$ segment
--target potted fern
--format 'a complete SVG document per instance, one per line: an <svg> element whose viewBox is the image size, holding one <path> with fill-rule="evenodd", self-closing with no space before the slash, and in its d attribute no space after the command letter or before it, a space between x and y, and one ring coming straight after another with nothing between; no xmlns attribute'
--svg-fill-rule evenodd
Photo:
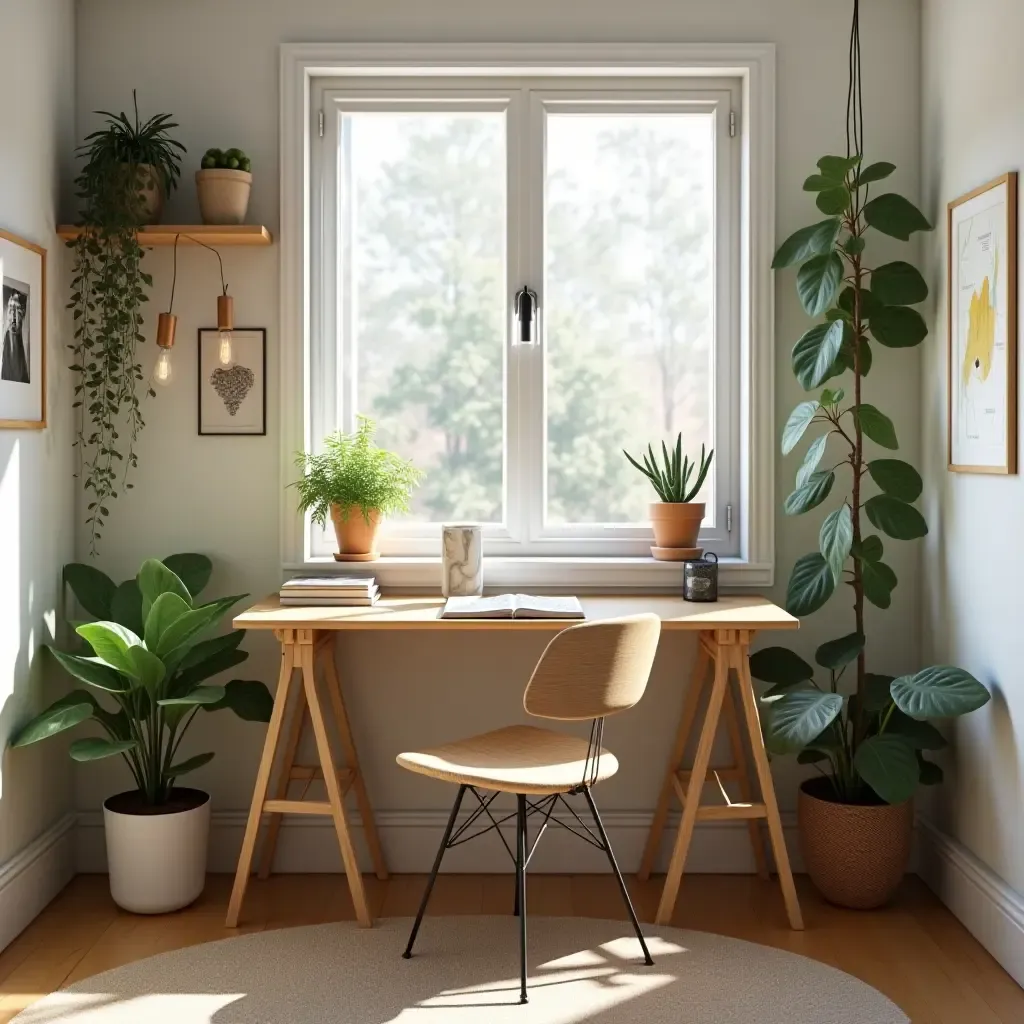
<svg viewBox="0 0 1024 1024"><path fill-rule="evenodd" d="M800 617L812 616L834 596L849 598L853 630L818 647L813 666L787 648L769 647L750 656L750 674L770 685L764 693L766 743L773 753L792 754L819 773L801 785L798 809L800 841L808 874L829 901L863 910L884 904L900 884L910 856L915 791L942 782L942 769L930 756L947 742L932 722L971 713L987 703L991 695L971 674L955 666L933 666L897 678L877 670L869 651L865 605L889 609L899 580L885 559L887 545L923 538L929 527L916 505L924 483L913 465L890 456L899 446L892 419L865 398L867 374L880 372L885 350L915 347L928 335L924 319L915 308L929 293L921 272L905 261L876 264L869 258L878 236L905 241L931 226L915 206L896 192L871 193L896 170L891 162L864 163L858 7L854 4L847 155L822 157L804 186L826 218L796 232L779 247L773 266L798 266L796 288L805 312L818 321L794 344L791 369L804 390L816 393L795 407L782 431L782 453L789 456L810 436L785 513L799 516L841 498L821 524L816 550L798 559L788 580L787 610Z"/></svg>
<svg viewBox="0 0 1024 1024"><path fill-rule="evenodd" d="M135 787L105 800L104 819L111 895L120 907L138 913L165 913L188 905L201 894L205 881L211 797L204 791L178 785L179 779L212 761L213 751L182 757L181 742L197 713L229 709L245 721L268 722L274 701L263 682L233 679L222 685L209 680L246 659L247 653L237 649L245 633L237 630L203 639L241 597L227 597L200 604L198 599L213 570L209 559L199 554L181 554L144 562L137 576L119 585L91 565L69 564L63 575L82 608L98 620L79 624L75 631L89 649L67 652L51 647L51 654L72 678L89 686L70 691L22 728L11 743L16 748L39 742L84 723L97 725L101 734L74 740L69 755L79 763L120 756L131 774Z"/></svg>
<svg viewBox="0 0 1024 1024"><path fill-rule="evenodd" d="M706 452L703 444L699 461L685 456L682 451L682 438L680 433L672 451L663 441L661 445L662 461L660 465L651 444L642 456L642 465L624 449L623 453L629 462L649 480L657 493L659 501L650 504L649 509L655 541L651 549L653 557L658 560L678 561L699 557L702 551L697 546L700 528L706 512L706 503L694 501L704 483L712 463L714 451Z"/></svg>
<svg viewBox="0 0 1024 1024"><path fill-rule="evenodd" d="M423 475L410 462L391 452L381 449L374 443L375 425L372 419L360 415L355 433L335 432L324 439L322 453L297 453L296 464L304 473L293 485L299 492L299 511L324 528L329 517L334 525L338 546L337 561L367 561L379 557L376 541L381 520L388 515L409 511L409 498Z"/></svg>

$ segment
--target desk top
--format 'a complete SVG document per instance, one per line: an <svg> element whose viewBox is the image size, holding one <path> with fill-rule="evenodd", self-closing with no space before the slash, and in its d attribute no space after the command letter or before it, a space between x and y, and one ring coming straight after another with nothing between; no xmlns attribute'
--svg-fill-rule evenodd
<svg viewBox="0 0 1024 1024"><path fill-rule="evenodd" d="M559 631L579 620L560 619L440 619L445 598L428 596L383 597L376 605L368 607L322 606L282 606L277 596L273 595L259 602L233 619L234 628L260 630L295 629L335 630L420 629L464 630L469 629ZM714 603L692 603L675 596L631 594L580 597L587 622L652 611L661 617L663 629L696 631L722 629L766 630L796 630L800 621L762 596L724 596Z"/></svg>

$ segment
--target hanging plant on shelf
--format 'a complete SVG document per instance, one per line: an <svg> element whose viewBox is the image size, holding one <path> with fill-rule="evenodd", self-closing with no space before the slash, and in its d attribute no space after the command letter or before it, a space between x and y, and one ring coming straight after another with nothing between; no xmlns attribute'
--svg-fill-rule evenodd
<svg viewBox="0 0 1024 1024"><path fill-rule="evenodd" d="M75 252L69 307L74 312L73 372L76 376L74 408L79 412L74 443L79 455L78 471L86 496L90 555L96 556L110 504L122 489L131 488L130 473L137 465L136 441L144 425L139 396L149 390L136 349L144 341L142 307L153 279L141 269L144 252L137 239L140 226L158 221L165 197L177 186L184 146L167 133L177 126L165 113L141 123L134 91L135 118L99 111L107 120L104 127L88 135L79 150L86 162L75 181L77 198L81 201L80 232L68 245Z"/></svg>
<svg viewBox="0 0 1024 1024"><path fill-rule="evenodd" d="M865 382L872 368L877 376L884 350L917 347L928 334L924 319L913 307L926 299L929 290L920 272L906 261L875 264L870 258L873 239L881 235L904 241L931 227L922 213L902 195L873 189L896 170L890 162L865 163L860 68L859 3L854 2L846 156L823 156L804 186L826 218L796 232L780 246L773 267L798 266L796 288L805 313L818 320L793 346L791 369L803 388L818 394L794 408L782 432L782 455L789 455L813 432L784 508L787 515L803 515L841 494L840 504L823 520L817 550L797 560L788 584L787 607L794 616L811 616L837 594L850 596L853 631L818 647L815 668L789 649L773 646L750 656L751 675L772 685L762 696L767 708L765 733L771 751L797 754L800 763L816 765L822 777L805 783L801 793L801 839L811 876L829 899L852 906L872 906L887 899L886 887L836 870L836 857L864 842L866 817L824 819L821 808L806 813L810 798L836 805L905 807L898 827L907 834L893 838L889 848L845 858L870 874L872 854L885 859L898 844L909 853L910 801L919 785L941 782L942 769L924 755L945 746L944 737L927 719L944 719L972 712L990 700L987 690L968 672L952 666L934 666L900 678L869 671L864 607L889 608L898 580L885 558L886 544L921 539L929 529L916 504L924 485L914 466L886 454L899 448L893 420L865 398ZM897 885L905 865L896 857L889 873Z"/></svg>

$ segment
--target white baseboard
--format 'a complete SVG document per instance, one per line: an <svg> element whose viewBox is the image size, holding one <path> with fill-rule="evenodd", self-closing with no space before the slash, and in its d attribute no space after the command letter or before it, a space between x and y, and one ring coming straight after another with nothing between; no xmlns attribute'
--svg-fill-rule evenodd
<svg viewBox="0 0 1024 1024"><path fill-rule="evenodd" d="M389 869L396 873L420 873L429 871L448 818L448 811L380 811L375 817ZM332 824L326 817L287 816L280 834L275 871L294 873L331 873L343 870ZM697 826L686 870L698 873L751 873L755 866L745 823L702 823ZM606 855L559 827L549 825L530 868L541 873L607 872ZM628 873L637 869L652 816L650 812L610 811L602 817L621 868ZM511 862L498 837L493 834L452 848L444 857L444 872L497 873L513 870ZM209 867L212 872L234 872L247 818L246 811L219 811L212 814ZM76 865L79 872L104 872L106 868L102 816L95 812L79 813L76 834ZM795 815L782 815L793 870L803 870L796 834ZM665 869L679 817L672 816L665 834L657 870ZM371 869L357 814L350 815L363 870ZM514 823L502 828L510 847L514 849ZM569 814L558 816L575 825ZM581 816L590 823L584 807Z"/></svg>
<svg viewBox="0 0 1024 1024"><path fill-rule="evenodd" d="M0 867L0 950L4 949L44 908L67 884L75 874L75 834L76 814L70 813L62 817L32 842Z"/></svg>
<svg viewBox="0 0 1024 1024"><path fill-rule="evenodd" d="M918 819L919 873L926 883L975 937L1019 984L1024 986L1024 898L963 845L923 819Z"/></svg>

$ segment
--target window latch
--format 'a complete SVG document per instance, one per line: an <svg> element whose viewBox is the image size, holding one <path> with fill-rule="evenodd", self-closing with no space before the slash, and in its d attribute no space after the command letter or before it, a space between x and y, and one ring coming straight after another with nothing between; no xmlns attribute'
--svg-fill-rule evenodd
<svg viewBox="0 0 1024 1024"><path fill-rule="evenodd" d="M528 287L524 287L516 293L514 300L514 322L513 344L531 346L537 344L538 336L539 307L536 293Z"/></svg>

